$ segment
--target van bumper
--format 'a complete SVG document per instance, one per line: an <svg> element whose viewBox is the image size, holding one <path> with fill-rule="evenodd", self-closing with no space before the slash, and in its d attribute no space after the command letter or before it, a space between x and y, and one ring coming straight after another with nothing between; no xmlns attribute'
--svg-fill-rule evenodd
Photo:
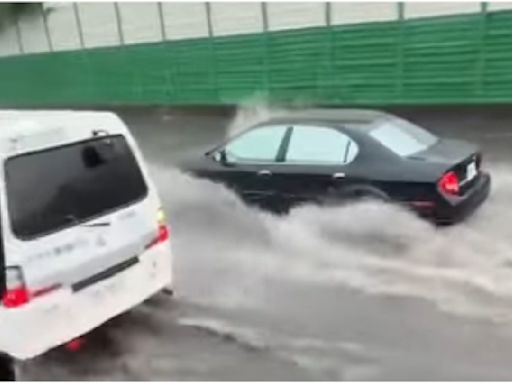
<svg viewBox="0 0 512 384"><path fill-rule="evenodd" d="M112 318L134 307L161 290L171 286L172 256L168 242L155 246L141 255L137 264L109 278L77 292L73 293L71 289L62 289L43 298L37 298L21 308L0 308L0 351L18 359L29 359L87 333Z"/></svg>

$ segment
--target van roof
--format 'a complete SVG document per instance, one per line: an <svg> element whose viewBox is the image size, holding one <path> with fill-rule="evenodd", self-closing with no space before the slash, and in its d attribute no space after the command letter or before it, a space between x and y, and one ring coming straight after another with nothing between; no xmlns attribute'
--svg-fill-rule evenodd
<svg viewBox="0 0 512 384"><path fill-rule="evenodd" d="M45 110L0 110L0 156L5 157L14 153L82 140L91 135L94 130L104 130L110 133L125 133L126 129L117 115L111 112L105 111L46 110ZM13 150L13 143L17 143L18 147Z"/></svg>
<svg viewBox="0 0 512 384"><path fill-rule="evenodd" d="M63 124L66 127L80 126L84 124L111 122L118 119L114 113L102 111L84 111L62 110L0 110L0 137L11 136L17 133L24 134L23 129L24 125L39 125L41 129L47 128L52 129L57 125Z"/></svg>

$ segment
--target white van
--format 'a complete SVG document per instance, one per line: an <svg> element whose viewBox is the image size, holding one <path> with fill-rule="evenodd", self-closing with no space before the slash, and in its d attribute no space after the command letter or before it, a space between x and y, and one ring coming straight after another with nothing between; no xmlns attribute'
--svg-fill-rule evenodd
<svg viewBox="0 0 512 384"><path fill-rule="evenodd" d="M123 122L114 113L71 111L0 111L0 224L0 287L1 293L0 316L0 354L17 359L28 359L74 339L135 306L161 290L171 289L171 254L168 229L157 192L148 174L140 150Z"/></svg>

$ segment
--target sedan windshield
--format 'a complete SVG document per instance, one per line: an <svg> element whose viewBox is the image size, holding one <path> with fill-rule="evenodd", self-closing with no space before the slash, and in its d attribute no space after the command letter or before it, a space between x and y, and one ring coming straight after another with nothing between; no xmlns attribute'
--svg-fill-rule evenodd
<svg viewBox="0 0 512 384"><path fill-rule="evenodd" d="M399 119L388 119L377 122L375 126L370 130L369 135L378 141L383 145L395 153L404 157L412 155L427 149L438 141L438 138L424 129L405 120Z"/></svg>

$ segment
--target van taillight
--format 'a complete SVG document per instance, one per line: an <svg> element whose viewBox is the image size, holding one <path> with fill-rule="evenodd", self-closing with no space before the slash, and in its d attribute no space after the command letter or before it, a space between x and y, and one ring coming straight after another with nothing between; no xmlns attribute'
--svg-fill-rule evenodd
<svg viewBox="0 0 512 384"><path fill-rule="evenodd" d="M445 173L441 178L438 183L440 190L446 194L457 195L459 194L460 188L459 179L455 172L451 171L446 173Z"/></svg>
<svg viewBox="0 0 512 384"><path fill-rule="evenodd" d="M167 241L169 238L169 230L167 226L168 225L162 224L164 225L159 225L158 230L157 242L159 243Z"/></svg>
<svg viewBox="0 0 512 384"><path fill-rule="evenodd" d="M18 307L25 304L29 302L30 296L25 284L22 271L20 267L7 267L5 271L6 283L5 291L2 300L4 306L8 308L13 308Z"/></svg>
<svg viewBox="0 0 512 384"><path fill-rule="evenodd" d="M4 307L9 308L14 308L19 307L29 302L33 299L43 296L62 287L61 283L57 283L32 291L27 290L21 267L16 266L10 266L5 269L6 285L2 300Z"/></svg>
<svg viewBox="0 0 512 384"><path fill-rule="evenodd" d="M166 223L165 213L164 213L163 209L159 209L157 213L157 231L156 235L151 242L146 245L146 250L158 244L162 243L166 241L170 238L170 232L169 228Z"/></svg>

